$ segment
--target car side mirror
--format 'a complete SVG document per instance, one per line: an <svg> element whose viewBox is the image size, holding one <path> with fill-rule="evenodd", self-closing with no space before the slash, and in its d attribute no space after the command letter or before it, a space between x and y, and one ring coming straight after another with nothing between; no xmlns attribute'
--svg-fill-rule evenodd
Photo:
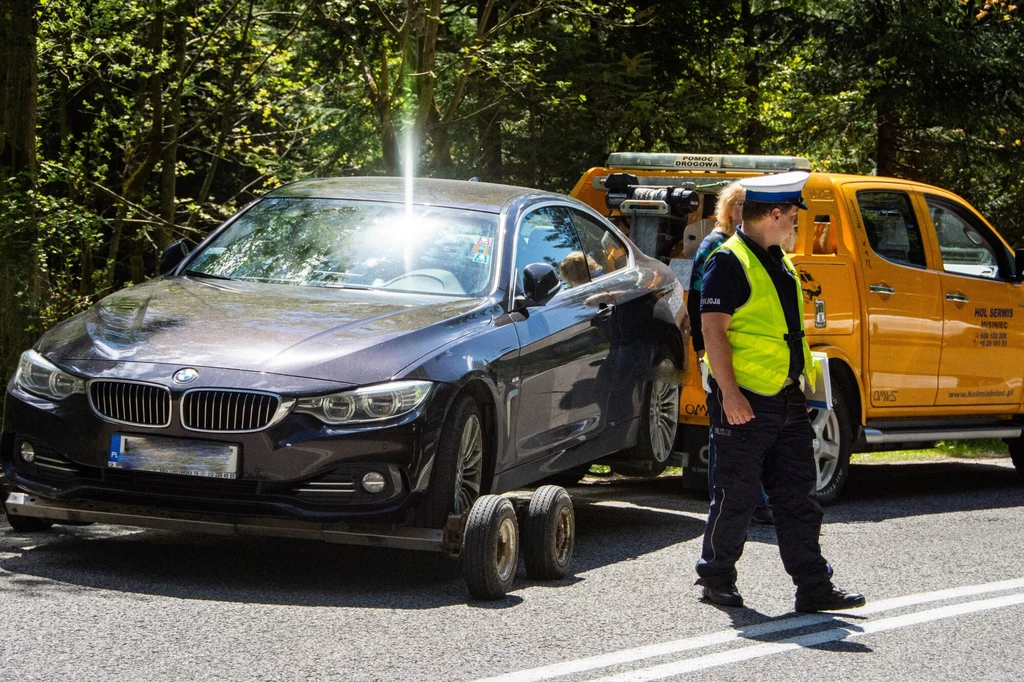
<svg viewBox="0 0 1024 682"><path fill-rule="evenodd" d="M169 273L183 261L190 251L189 242L185 238L174 242L165 249L162 254L159 267L159 274L162 275Z"/></svg>
<svg viewBox="0 0 1024 682"><path fill-rule="evenodd" d="M560 291L562 284L553 266L548 263L534 263L526 266L523 272L523 285L526 307L544 306Z"/></svg>
<svg viewBox="0 0 1024 682"><path fill-rule="evenodd" d="M1012 281L1019 282L1024 280L1024 249L1016 249L1012 275Z"/></svg>

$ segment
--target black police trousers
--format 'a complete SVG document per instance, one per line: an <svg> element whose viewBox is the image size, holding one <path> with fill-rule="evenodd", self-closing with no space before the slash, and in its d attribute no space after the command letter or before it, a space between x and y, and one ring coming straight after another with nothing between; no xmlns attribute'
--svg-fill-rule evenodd
<svg viewBox="0 0 1024 682"><path fill-rule="evenodd" d="M701 556L695 569L705 585L718 586L736 583L736 564L742 553L752 512L760 502L762 482L774 514L779 550L784 566L799 591L815 593L829 589L832 569L820 552L819 536L823 513L814 495L816 468L813 456L813 434L806 408L806 400L798 385L790 385L774 396L764 396L742 389L756 417L744 425L730 425L722 407L720 389L712 378L708 395L708 411L711 423L709 469L712 496Z"/></svg>

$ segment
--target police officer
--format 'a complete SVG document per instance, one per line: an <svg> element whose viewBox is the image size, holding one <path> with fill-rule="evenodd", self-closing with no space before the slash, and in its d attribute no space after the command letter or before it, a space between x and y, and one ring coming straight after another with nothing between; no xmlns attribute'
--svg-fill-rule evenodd
<svg viewBox="0 0 1024 682"><path fill-rule="evenodd" d="M831 584L832 569L820 552L819 535L823 512L814 495L816 477L811 428L800 378L813 383L820 380L804 336L801 291L795 268L780 247L796 230L799 209L807 209L800 194L808 176L804 171L744 179L743 229L720 246L707 261L702 284L700 310L710 371L708 405L711 427L712 468L709 473L713 495L700 558L696 566L704 600L724 606L743 606L743 599L736 587L736 563L742 554L752 510L757 505L762 481L775 516L779 550L785 568L796 585L796 610L807 612L852 608L865 604L863 595L845 592Z"/></svg>

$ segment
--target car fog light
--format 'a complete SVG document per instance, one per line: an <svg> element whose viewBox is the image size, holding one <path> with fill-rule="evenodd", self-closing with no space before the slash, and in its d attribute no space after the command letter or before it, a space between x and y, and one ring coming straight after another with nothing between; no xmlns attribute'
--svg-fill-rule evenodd
<svg viewBox="0 0 1024 682"><path fill-rule="evenodd" d="M386 479L381 473L374 471L365 473L362 479L361 484L364 490L369 493L374 494L382 492L386 486Z"/></svg>
<svg viewBox="0 0 1024 682"><path fill-rule="evenodd" d="M33 447L30 442L25 441L21 443L20 450L20 454L22 459L26 462L30 463L34 460L35 456L35 452Z"/></svg>

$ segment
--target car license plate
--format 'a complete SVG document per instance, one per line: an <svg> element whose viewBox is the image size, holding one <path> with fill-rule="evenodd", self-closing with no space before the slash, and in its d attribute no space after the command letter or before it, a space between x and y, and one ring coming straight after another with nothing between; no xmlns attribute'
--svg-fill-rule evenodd
<svg viewBox="0 0 1024 682"><path fill-rule="evenodd" d="M239 446L217 442L114 434L111 438L107 467L112 468L216 478L237 478Z"/></svg>

